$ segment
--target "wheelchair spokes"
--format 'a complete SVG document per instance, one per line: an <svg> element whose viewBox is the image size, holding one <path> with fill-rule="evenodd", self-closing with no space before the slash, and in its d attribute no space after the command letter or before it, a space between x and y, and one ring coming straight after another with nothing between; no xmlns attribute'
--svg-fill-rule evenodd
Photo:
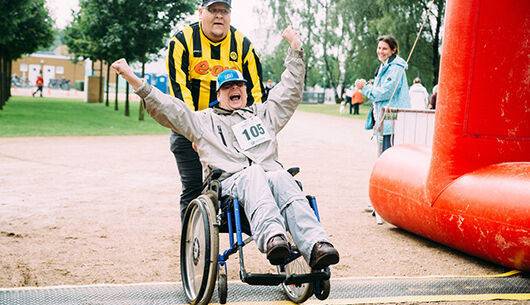
<svg viewBox="0 0 530 305"><path fill-rule="evenodd" d="M203 194L191 202L186 211L182 227L181 246L181 266L182 280L186 296L190 304L206 304L210 301L217 281L219 302L225 304L227 297L227 284L226 263L230 255L239 253L240 277L243 282L252 285L281 285L288 298L295 303L302 303L314 294L320 300L326 299L330 292L330 273L329 268L322 270L312 270L297 248L290 233L287 231L287 237L292 247L291 255L282 265L278 266L278 272L264 274L247 272L244 263L243 247L252 240L250 229L243 207L239 205L237 198L229 197L221 198L221 183L215 179L219 176L211 174L205 182ZM228 233L230 247L219 255L219 232ZM309 205L313 210L318 220L319 216L316 201L313 196L306 196ZM249 235L247 239L243 240L242 233ZM296 170L290 174L296 174Z"/></svg>
<svg viewBox="0 0 530 305"><path fill-rule="evenodd" d="M218 246L218 229L214 224L215 218L214 205L210 197L201 195L200 197L192 201L186 212L183 224L183 231L181 239L181 267L182 279L186 296L189 302L193 304L206 304L210 299L214 289L217 270Z"/></svg>
<svg viewBox="0 0 530 305"><path fill-rule="evenodd" d="M284 291L291 301L298 303L302 303L312 296L313 292L313 288L312 283L290 284L286 284L285 282L281 284ZM284 266L278 266L278 272L285 273L288 279L292 274L304 274L311 273L311 267L307 263L302 256L298 256L298 257ZM294 245L294 242L290 233L288 231L287 236L288 240L291 245Z"/></svg>

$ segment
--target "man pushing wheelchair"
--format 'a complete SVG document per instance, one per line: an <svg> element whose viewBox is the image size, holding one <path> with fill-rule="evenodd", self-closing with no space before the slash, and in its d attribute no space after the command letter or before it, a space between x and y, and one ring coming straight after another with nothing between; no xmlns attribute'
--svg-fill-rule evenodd
<svg viewBox="0 0 530 305"><path fill-rule="evenodd" d="M157 122L185 136L195 144L204 169L208 171L218 168L222 170L221 180L222 194L237 197L245 209L253 237L259 250L267 255L267 259L274 265L282 264L290 255L290 246L285 235L288 229L296 245L312 269L322 269L339 262L339 253L331 244L327 235L311 208L295 180L282 166L277 159L278 155L276 135L288 122L302 98L305 70L304 55L299 34L289 26L281 36L289 42L290 46L285 62L286 70L282 73L281 80L270 92L266 103L247 106L246 81L238 70L226 70L218 75L216 90L218 103L210 108L197 112L191 111L183 101L162 93L134 74L123 58L112 64L113 69L125 79L142 99L146 110Z"/></svg>

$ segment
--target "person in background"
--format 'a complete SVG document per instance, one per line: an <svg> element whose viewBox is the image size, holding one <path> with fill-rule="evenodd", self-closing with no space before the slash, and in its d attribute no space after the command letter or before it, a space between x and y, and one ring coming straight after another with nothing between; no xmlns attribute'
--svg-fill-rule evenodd
<svg viewBox="0 0 530 305"><path fill-rule="evenodd" d="M268 78L267 83L264 88L264 92L262 100L262 102L265 102L267 99L270 91L274 86L271 79L269 79Z"/></svg>
<svg viewBox="0 0 530 305"><path fill-rule="evenodd" d="M376 71L373 85L368 83L363 79L356 80L355 85L361 91L364 96L373 101L367 119L365 129L372 129L382 123L381 131L376 129L378 156L393 145L393 140L394 120L385 120L384 113L384 107L390 104L394 108L410 108L410 100L408 87L408 83L405 71L407 68L407 62L399 56L399 48L397 40L392 35L384 35L377 38L378 43L376 52L379 60L381 63ZM364 210L370 212L376 217L378 225L383 223L371 204Z"/></svg>
<svg viewBox="0 0 530 305"><path fill-rule="evenodd" d="M363 101L363 97L361 91L357 88L355 86L352 96L352 102L354 110L353 114L355 115L359 115L359 109L360 105Z"/></svg>
<svg viewBox="0 0 530 305"><path fill-rule="evenodd" d="M40 97L43 97L43 82L42 71L40 71L39 75L37 77L36 83L37 89L33 92L32 96L34 97L36 93L40 91Z"/></svg>
<svg viewBox="0 0 530 305"><path fill-rule="evenodd" d="M216 77L226 69L233 69L241 72L247 83L248 105L261 102L263 92L261 63L249 39L240 32L230 25L231 19L231 0L202 0L202 6L198 9L199 21L185 27L171 38L166 61L169 77L171 95L183 101L194 111L199 111L216 104ZM172 130L170 140L170 149L175 157L182 185L182 192L180 196L180 215L182 220L187 207L190 201L199 196L202 190L202 168L197 152L193 149L192 144L186 137Z"/></svg>
<svg viewBox="0 0 530 305"><path fill-rule="evenodd" d="M435 85L433 88L433 94L431 95L429 104L427 108L435 110L436 109L437 95L438 89L438 85Z"/></svg>
<svg viewBox="0 0 530 305"><path fill-rule="evenodd" d="M413 82L413 85L410 87L409 92L410 99L411 109L426 109L427 105L429 101L429 94L425 87L421 84L421 81L419 77L416 77Z"/></svg>
<svg viewBox="0 0 530 305"><path fill-rule="evenodd" d="M368 116L365 129L372 129L383 119L382 114L383 108L389 104L392 97L391 108L410 108L410 102L407 78L405 71L407 67L406 61L399 56L399 48L397 40L391 35L378 36L377 54L378 58L381 63L376 72L376 76L373 85L367 84L366 80L361 79L356 80L355 84L362 94L373 101L371 110ZM378 153L380 154L393 145L392 135L394 124L393 120L383 120L383 125L382 132L376 131L375 133L378 137Z"/></svg>
<svg viewBox="0 0 530 305"><path fill-rule="evenodd" d="M349 113L351 116L353 107L352 102L352 90L349 88L347 88L343 96L343 99L345 99L345 105L348 105L349 103Z"/></svg>

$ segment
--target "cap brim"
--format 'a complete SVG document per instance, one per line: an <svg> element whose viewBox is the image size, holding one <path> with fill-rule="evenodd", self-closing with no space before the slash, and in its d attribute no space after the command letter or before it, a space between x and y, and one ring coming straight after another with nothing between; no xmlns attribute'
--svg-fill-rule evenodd
<svg viewBox="0 0 530 305"><path fill-rule="evenodd" d="M245 83L246 85L247 83L248 82L244 79L236 79L232 80L226 81L220 84L218 89L215 91L219 91L223 85L227 84L228 83L235 82L239 82L241 81Z"/></svg>
<svg viewBox="0 0 530 305"><path fill-rule="evenodd" d="M213 4L218 3L222 3L226 5L230 8L231 8L231 5L224 1L213 1L209 3L204 6L208 7Z"/></svg>

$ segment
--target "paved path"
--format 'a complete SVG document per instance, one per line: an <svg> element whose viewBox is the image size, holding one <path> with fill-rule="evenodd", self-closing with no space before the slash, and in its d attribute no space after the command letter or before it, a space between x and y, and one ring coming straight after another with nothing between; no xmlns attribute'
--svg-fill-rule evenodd
<svg viewBox="0 0 530 305"><path fill-rule="evenodd" d="M0 257L0 287L67 285L82 285L100 283L166 282L180 280L178 261L179 221L176 199L179 190L174 160L168 150L168 135L152 136L84 137L0 138ZM280 159L285 167L300 166L302 171L297 177L303 182L305 191L317 197L324 226L341 254L341 262L332 268L332 277L474 275L503 273L505 269L402 231L389 224L377 226L373 217L362 211L368 203L368 180L376 156L375 145L370 139L371 133L363 129L364 121L302 112L297 112L280 135ZM262 254L248 250L249 269L253 272L266 272L271 270ZM238 279L237 260L229 263L229 279Z"/></svg>

